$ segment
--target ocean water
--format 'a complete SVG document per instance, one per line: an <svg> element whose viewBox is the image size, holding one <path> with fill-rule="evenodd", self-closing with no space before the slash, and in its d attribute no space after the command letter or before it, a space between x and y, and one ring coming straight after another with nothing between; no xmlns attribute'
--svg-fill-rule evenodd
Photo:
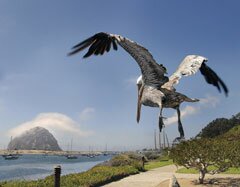
<svg viewBox="0 0 240 187"><path fill-rule="evenodd" d="M6 160L0 155L0 181L19 179L26 180L34 180L46 177L47 176L53 174L54 166L59 165L62 167L61 174L64 175L71 173L75 173L85 171L100 163L110 159L112 156L107 156L101 155L91 158L84 156L79 156L78 159L68 159L64 156L48 155L22 155L16 160Z"/></svg>

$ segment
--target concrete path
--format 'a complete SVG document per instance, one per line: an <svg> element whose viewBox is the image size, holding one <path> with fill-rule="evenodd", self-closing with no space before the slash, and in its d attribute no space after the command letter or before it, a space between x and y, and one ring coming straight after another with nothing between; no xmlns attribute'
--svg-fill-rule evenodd
<svg viewBox="0 0 240 187"><path fill-rule="evenodd" d="M149 171L127 177L115 182L105 185L105 187L155 187L157 186L162 182L166 180L170 179L177 169L178 168L174 165L170 165L168 166L161 167L159 168L153 169Z"/></svg>
<svg viewBox="0 0 240 187"><path fill-rule="evenodd" d="M105 187L164 187L168 187L169 186L169 182L173 175L175 175L177 179L184 178L194 179L198 179L198 174L185 174L175 173L177 169L178 168L174 165L171 165L162 167L154 169L153 169L149 171L127 177L115 182L105 185ZM228 174L219 174L211 175L207 174L205 178L229 178L227 177L236 178L240 178L240 175Z"/></svg>

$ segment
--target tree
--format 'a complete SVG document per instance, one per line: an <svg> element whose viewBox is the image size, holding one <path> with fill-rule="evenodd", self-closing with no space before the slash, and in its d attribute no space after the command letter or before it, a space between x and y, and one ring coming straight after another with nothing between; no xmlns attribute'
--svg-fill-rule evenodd
<svg viewBox="0 0 240 187"><path fill-rule="evenodd" d="M229 151L229 159L233 161L232 162L233 167L240 167L240 125L239 125L237 126L236 126L231 129L226 133L218 137L217 138L217 139L224 140L228 141L228 147L229 145L231 149Z"/></svg>
<svg viewBox="0 0 240 187"><path fill-rule="evenodd" d="M202 130L197 136L199 137L206 138L213 138L215 137L223 134L229 130L237 124L234 123L235 121L224 118L220 118L216 119L211 122L204 128Z"/></svg>
<svg viewBox="0 0 240 187"><path fill-rule="evenodd" d="M240 151L238 142L234 141L234 145L232 142L218 138L219 139L209 139L203 138L201 139L195 139L187 141L182 142L174 147L170 152L170 156L177 165L183 166L187 168L196 168L199 172L199 183L203 185L204 178L206 173L213 174L225 171L230 167L239 165L239 159ZM210 171L209 166L215 166L211 169Z"/></svg>
<svg viewBox="0 0 240 187"><path fill-rule="evenodd" d="M206 127L203 128L201 132L197 135L197 137L208 138L213 138L217 136L221 135L225 133L234 127L240 124L240 113L239 113L235 115L233 115L230 119L224 118L218 118L209 123Z"/></svg>

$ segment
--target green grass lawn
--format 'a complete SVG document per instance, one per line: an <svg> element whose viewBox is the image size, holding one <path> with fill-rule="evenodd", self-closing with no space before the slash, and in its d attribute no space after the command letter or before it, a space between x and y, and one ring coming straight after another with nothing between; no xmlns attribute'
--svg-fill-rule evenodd
<svg viewBox="0 0 240 187"><path fill-rule="evenodd" d="M177 172L177 173L192 174L197 174L199 173L196 169L190 168L191 169L184 168L180 168L182 169L178 169ZM240 174L240 168L229 168L228 170L222 173L223 174ZM213 167L208 168L211 170L212 170L215 168Z"/></svg>
<svg viewBox="0 0 240 187"><path fill-rule="evenodd" d="M165 166L173 164L173 161L171 160L159 160L161 161L157 160L159 161L150 161L146 163L144 168L148 171L148 170L156 168Z"/></svg>

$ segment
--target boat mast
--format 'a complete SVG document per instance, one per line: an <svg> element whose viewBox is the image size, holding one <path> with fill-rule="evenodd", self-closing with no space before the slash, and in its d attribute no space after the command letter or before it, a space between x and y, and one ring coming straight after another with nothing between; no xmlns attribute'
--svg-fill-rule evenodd
<svg viewBox="0 0 240 187"><path fill-rule="evenodd" d="M160 152L162 148L161 141L161 132L159 132L159 150Z"/></svg>
<svg viewBox="0 0 240 187"><path fill-rule="evenodd" d="M73 139L71 139L70 149L72 153L72 147Z"/></svg>
<svg viewBox="0 0 240 187"><path fill-rule="evenodd" d="M154 131L154 146L155 150L157 150L156 139L156 128Z"/></svg>
<svg viewBox="0 0 240 187"><path fill-rule="evenodd" d="M163 149L167 148L166 147L165 136L165 130L164 127L162 133L163 131Z"/></svg>
<svg viewBox="0 0 240 187"><path fill-rule="evenodd" d="M168 139L167 134L164 135L166 135L166 139L168 147L169 148L170 147Z"/></svg>

